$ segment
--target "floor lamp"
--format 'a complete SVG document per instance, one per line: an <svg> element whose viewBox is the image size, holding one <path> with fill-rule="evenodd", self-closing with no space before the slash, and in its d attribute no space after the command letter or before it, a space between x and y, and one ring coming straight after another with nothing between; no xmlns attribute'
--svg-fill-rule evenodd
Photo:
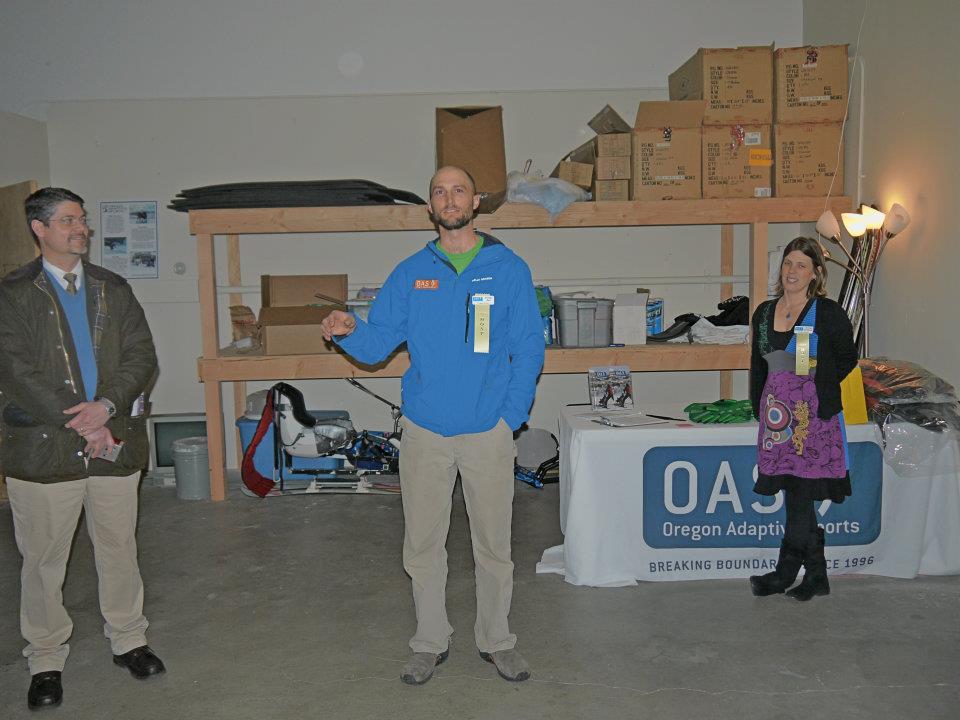
<svg viewBox="0 0 960 720"><path fill-rule="evenodd" d="M842 213L843 224L852 239L851 251L842 243L839 223L833 213L825 211L817 221L816 229L819 234L837 244L848 258L844 263L836 259L821 245L825 258L843 267L848 273L841 288L839 301L846 311L855 329L862 357L869 357L869 310L876 267L889 240L904 230L910 222L910 216L902 205L895 203L886 214L869 205L862 205L860 213Z"/></svg>

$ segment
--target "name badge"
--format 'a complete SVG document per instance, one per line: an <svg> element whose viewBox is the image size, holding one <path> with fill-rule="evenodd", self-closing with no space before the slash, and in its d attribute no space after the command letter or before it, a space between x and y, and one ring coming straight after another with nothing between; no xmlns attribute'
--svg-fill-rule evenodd
<svg viewBox="0 0 960 720"><path fill-rule="evenodd" d="M474 335L474 352L479 353L489 353L491 325L490 320L490 308L495 302L494 296L490 294L478 293L474 293L471 297L471 302L475 308Z"/></svg>
<svg viewBox="0 0 960 720"><path fill-rule="evenodd" d="M813 332L813 326L801 326L799 325L794 328L796 343L796 358L795 373L799 376L808 376L811 365L810 350L810 338Z"/></svg>

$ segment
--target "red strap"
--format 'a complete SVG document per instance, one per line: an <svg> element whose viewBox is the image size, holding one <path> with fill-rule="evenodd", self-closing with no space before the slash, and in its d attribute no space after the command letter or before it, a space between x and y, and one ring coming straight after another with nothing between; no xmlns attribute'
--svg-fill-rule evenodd
<svg viewBox="0 0 960 720"><path fill-rule="evenodd" d="M259 497L265 497L275 485L275 481L260 474L254 466L254 455L263 437L272 426L274 413L273 399L274 393L271 389L268 393L264 409L253 437L244 453L241 468L241 477L247 488Z"/></svg>

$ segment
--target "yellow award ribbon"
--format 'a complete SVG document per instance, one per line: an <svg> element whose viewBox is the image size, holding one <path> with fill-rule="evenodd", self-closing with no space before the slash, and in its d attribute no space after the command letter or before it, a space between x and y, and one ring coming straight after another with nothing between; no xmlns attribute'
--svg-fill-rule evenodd
<svg viewBox="0 0 960 720"><path fill-rule="evenodd" d="M796 362L795 373L799 376L807 376L811 367L810 348L810 337L814 328L807 326L796 326L794 330L796 341Z"/></svg>
<svg viewBox="0 0 960 720"><path fill-rule="evenodd" d="M489 353L490 334L491 330L490 317L490 308L494 303L494 299L493 295L475 294L472 299L475 310L474 331L474 352L479 353Z"/></svg>

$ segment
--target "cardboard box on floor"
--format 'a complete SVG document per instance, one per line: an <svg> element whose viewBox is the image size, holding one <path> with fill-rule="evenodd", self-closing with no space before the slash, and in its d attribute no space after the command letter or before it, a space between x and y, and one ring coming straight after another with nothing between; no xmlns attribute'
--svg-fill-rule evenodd
<svg viewBox="0 0 960 720"><path fill-rule="evenodd" d="M632 200L657 200L701 197L701 127L706 101L692 101L652 101L639 103L633 137Z"/></svg>
<svg viewBox="0 0 960 720"><path fill-rule="evenodd" d="M329 275L261 275L261 306L266 307L285 307L324 304L326 300L317 297L318 293L340 301L345 301L347 297L348 278L346 274L333 274Z"/></svg>
<svg viewBox="0 0 960 720"><path fill-rule="evenodd" d="M848 97L848 45L832 45L777 49L774 54L776 107L775 120L779 123L829 122L842 121L845 115Z"/></svg>
<svg viewBox="0 0 960 720"><path fill-rule="evenodd" d="M474 178L478 191L494 194L506 192L506 167L501 107L468 106L464 107L436 108L436 167L455 165L466 169Z"/></svg>
<svg viewBox="0 0 960 720"><path fill-rule="evenodd" d="M774 125L774 192L776 197L817 197L831 195L842 195L844 190L842 135L842 122L830 123L782 124Z"/></svg>
<svg viewBox="0 0 960 720"><path fill-rule="evenodd" d="M702 131L702 192L704 198L772 197L772 125L736 125L731 126L703 126Z"/></svg>
<svg viewBox="0 0 960 720"><path fill-rule="evenodd" d="M702 48L668 77L670 100L707 100L703 124L725 124L750 123L769 124L773 122L773 58L772 45L717 49Z"/></svg>

